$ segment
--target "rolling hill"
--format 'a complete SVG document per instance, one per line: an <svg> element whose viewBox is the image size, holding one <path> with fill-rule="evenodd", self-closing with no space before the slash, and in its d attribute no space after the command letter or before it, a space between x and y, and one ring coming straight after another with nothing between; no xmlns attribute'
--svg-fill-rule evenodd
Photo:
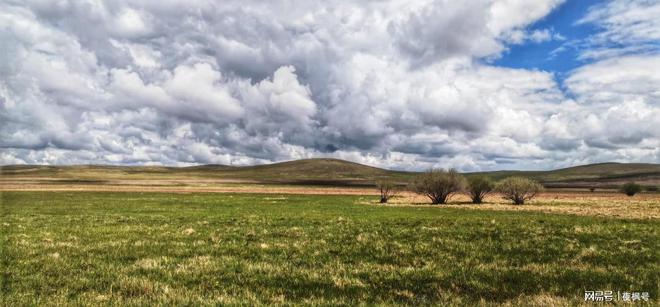
<svg viewBox="0 0 660 307"><path fill-rule="evenodd" d="M20 178L49 179L59 179L77 182L111 180L136 180L161 179L165 180L182 179L213 179L241 182L296 184L317 185L371 185L375 180L388 178L403 184L418 173L413 172L393 171L337 159L305 159L264 165L246 166L204 165L185 167L141 166L76 165L72 166L13 165L0 166L0 176L4 179ZM485 175L497 180L510 176L522 176L532 178L541 182L548 187L614 187L628 181L635 181L648 185L660 185L660 164L624 163L600 163L547 171L501 171L470 173L464 174L468 176Z"/></svg>
<svg viewBox="0 0 660 307"><path fill-rule="evenodd" d="M616 187L625 182L632 181L643 183L647 185L660 185L660 164L632 163L602 163L585 165L547 171L502 171L471 173L467 173L466 176L479 175L484 175L492 178L496 180L511 176L521 176L531 178L543 183L547 187Z"/></svg>
<svg viewBox="0 0 660 307"><path fill-rule="evenodd" d="M388 170L337 159L304 159L263 165L246 166L204 165L185 167L84 165L60 166L28 165L12 165L0 167L0 177L5 179L18 178L49 179L63 179L80 182L104 180L149 180L192 179L213 179L243 182L302 184L335 185L357 185L372 184L375 180L388 178L401 182L405 182L417 173L411 172L404 172Z"/></svg>

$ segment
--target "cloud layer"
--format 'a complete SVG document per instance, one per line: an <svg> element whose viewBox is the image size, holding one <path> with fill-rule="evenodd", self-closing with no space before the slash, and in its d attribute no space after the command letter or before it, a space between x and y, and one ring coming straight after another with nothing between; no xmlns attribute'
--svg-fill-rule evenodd
<svg viewBox="0 0 660 307"><path fill-rule="evenodd" d="M584 58L592 59L560 82L552 72L492 66L490 60L503 56L509 45L563 38L549 30L530 31L528 27L561 5L561 1L398 1L222 1L58 1L4 1L0 3L0 138L0 164L28 163L51 164L95 163L184 165L198 163L245 164L327 156L392 168L419 169L435 166L474 170L513 168L546 168L601 161L660 161L660 74L648 67L660 67L660 56L653 45L658 43L657 23L652 14L629 12L626 8L642 12L657 11L660 5L633 1L614 1L592 8L580 23L593 23L603 30L585 42ZM624 41L628 51L623 51L611 41Z"/></svg>

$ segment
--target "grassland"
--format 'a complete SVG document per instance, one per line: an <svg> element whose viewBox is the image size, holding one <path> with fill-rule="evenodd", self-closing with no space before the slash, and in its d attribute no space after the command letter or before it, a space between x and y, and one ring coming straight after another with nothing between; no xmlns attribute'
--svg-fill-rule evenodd
<svg viewBox="0 0 660 307"><path fill-rule="evenodd" d="M2 192L0 199L1 289L3 306L38 305L98 305L331 304L343 304L522 305L555 306L582 304L583 290L648 291L656 304L659 292L659 220L654 218L603 217L530 211L474 210L457 205L441 207L399 205L381 206L370 196L328 196L312 195L179 193L31 192Z"/></svg>
<svg viewBox="0 0 660 307"><path fill-rule="evenodd" d="M390 179L403 185L419 173L388 170L336 159L304 159L300 160L263 165L245 166L205 165L186 167L85 165L71 166L58 166L20 165L0 166L0 188L7 183L78 185L116 184L120 182L135 181L175 181L183 185L193 181L212 181L226 183L246 183L333 186L367 186L380 179ZM546 187L615 188L628 181L636 181L647 186L660 186L660 164L622 163L602 163L547 171L504 171L473 173L467 173L466 176L485 175L497 180L510 176L525 176L542 182Z"/></svg>
<svg viewBox="0 0 660 307"><path fill-rule="evenodd" d="M305 159L264 165L246 166L206 165L187 167L133 166L81 165L67 166L13 165L0 167L1 175L6 178L31 178L73 180L79 182L88 182L114 180L157 180L180 179L199 179L222 180L226 182L235 182L286 183L290 184L295 183L325 185L350 185L371 184L374 180L386 178L405 181L416 174L412 172L403 172L388 170L336 159Z"/></svg>

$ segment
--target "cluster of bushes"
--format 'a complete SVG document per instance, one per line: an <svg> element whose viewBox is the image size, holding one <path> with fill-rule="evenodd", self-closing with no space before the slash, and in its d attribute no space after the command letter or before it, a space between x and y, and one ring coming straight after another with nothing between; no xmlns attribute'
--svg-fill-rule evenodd
<svg viewBox="0 0 660 307"><path fill-rule="evenodd" d="M534 180L522 177L510 177L496 183L486 176L477 176L465 177L453 169L446 170L442 169L433 169L415 177L409 185L409 189L414 192L428 197L433 204L445 204L452 195L462 193L468 195L474 204L480 204L487 195L493 192L498 192L506 199L511 200L514 204L521 205L543 191L543 186ZM392 181L384 180L376 183L380 193L380 202L385 203L400 191ZM629 196L633 196L643 190L656 193L659 189L655 186L649 186L645 188L634 182L623 184L619 191ZM595 192L596 187L589 187L590 192Z"/></svg>
<svg viewBox="0 0 660 307"><path fill-rule="evenodd" d="M474 204L480 204L487 195L493 192L498 192L506 199L510 200L515 204L521 205L534 197L543 190L543 186L536 182L530 179L521 177L509 177L497 183L493 182L490 178L483 176L474 176L466 178L453 169L448 170L440 169L432 169L414 178L409 187L414 192L428 197L433 204L445 204L453 194L463 193L469 196ZM398 191L395 185L390 181L380 181L376 183L380 191L380 203L387 203L390 198L396 195Z"/></svg>

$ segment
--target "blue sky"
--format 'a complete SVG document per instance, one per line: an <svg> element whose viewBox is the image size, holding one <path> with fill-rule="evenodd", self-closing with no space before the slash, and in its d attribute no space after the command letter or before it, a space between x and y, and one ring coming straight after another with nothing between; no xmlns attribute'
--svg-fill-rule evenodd
<svg viewBox="0 0 660 307"><path fill-rule="evenodd" d="M528 27L529 31L548 29L564 38L560 40L556 39L540 42L529 41L522 44L514 44L509 46L509 50L493 64L506 67L543 70L555 73L558 80L563 80L570 71L589 62L589 60L579 60L580 43L590 36L598 32L598 27L590 23L579 24L578 21L585 17L590 7L603 3L603 1L591 0L569 0L562 4L548 15Z"/></svg>

